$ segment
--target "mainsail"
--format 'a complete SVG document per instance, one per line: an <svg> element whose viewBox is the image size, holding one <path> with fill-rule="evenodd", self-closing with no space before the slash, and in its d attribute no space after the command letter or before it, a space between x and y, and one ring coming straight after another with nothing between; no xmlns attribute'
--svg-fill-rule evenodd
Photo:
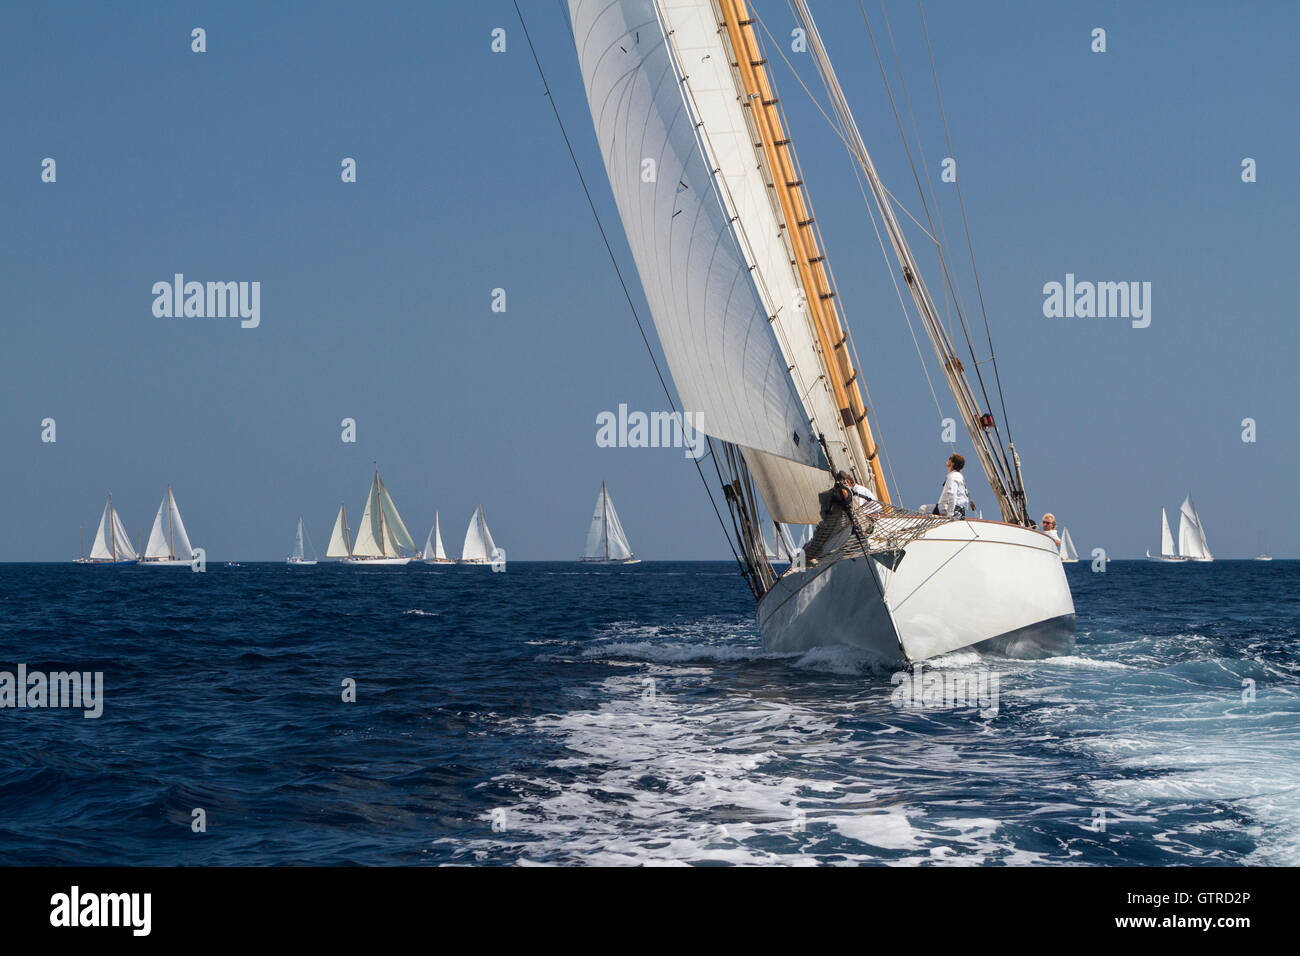
<svg viewBox="0 0 1300 956"><path fill-rule="evenodd" d="M582 559L589 561L626 560L632 558L632 552L611 499L603 482L598 496L592 520L587 537Z"/></svg>
<svg viewBox="0 0 1300 956"><path fill-rule="evenodd" d="M351 546L350 533L347 522L345 505L341 505L331 535L330 541L325 555L330 558L345 558L351 556L352 552Z"/></svg>
<svg viewBox="0 0 1300 956"><path fill-rule="evenodd" d="M1183 503L1180 510L1179 533L1179 552L1181 556L1195 560L1211 560L1212 556L1206 541L1204 530L1192 500L1189 495Z"/></svg>
<svg viewBox="0 0 1300 956"><path fill-rule="evenodd" d="M665 356L684 409L699 416L699 428L715 438L817 469L825 462L772 326L771 314L758 288L715 179L699 119L684 95L682 69L672 53L653 3L642 0L570 0L570 12L578 55L597 136L612 189Z"/></svg>
<svg viewBox="0 0 1300 956"><path fill-rule="evenodd" d="M1161 547L1160 552L1161 556L1172 556L1176 554L1174 547L1173 539L1168 520L1166 509L1162 507Z"/></svg>

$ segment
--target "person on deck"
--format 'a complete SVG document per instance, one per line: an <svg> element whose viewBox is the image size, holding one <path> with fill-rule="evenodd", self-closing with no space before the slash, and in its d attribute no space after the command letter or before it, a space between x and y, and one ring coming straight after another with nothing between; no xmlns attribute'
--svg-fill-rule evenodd
<svg viewBox="0 0 1300 956"><path fill-rule="evenodd" d="M1050 513L1045 513L1042 518L1041 530L1050 536L1059 546L1061 542L1056 528L1057 524L1054 514Z"/></svg>
<svg viewBox="0 0 1300 956"><path fill-rule="evenodd" d="M937 504L922 509L923 513L927 513L951 517L956 516L965 517L967 510L972 507L967 491L962 471L966 460L962 455L955 453L946 460L947 473L940 499Z"/></svg>

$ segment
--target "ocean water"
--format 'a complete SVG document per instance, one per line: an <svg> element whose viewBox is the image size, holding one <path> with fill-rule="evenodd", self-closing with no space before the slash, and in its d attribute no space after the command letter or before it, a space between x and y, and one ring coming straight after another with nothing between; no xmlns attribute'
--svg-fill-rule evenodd
<svg viewBox="0 0 1300 956"><path fill-rule="evenodd" d="M1065 657L1023 662L957 652L927 668L946 687L955 676L984 681L985 700L922 708L903 696L894 671L844 648L781 656L763 653L749 595L732 564L663 562L611 568L514 561L504 574L482 567L411 566L403 569L210 565L207 570L0 564L0 671L103 671L102 717L88 720L76 709L0 709L0 859L9 864L1182 864L1300 864L1300 562L1220 562L1195 566L1113 561L1104 573L1068 566L1080 622L1076 651ZM343 701L345 680L355 680L356 702Z"/></svg>

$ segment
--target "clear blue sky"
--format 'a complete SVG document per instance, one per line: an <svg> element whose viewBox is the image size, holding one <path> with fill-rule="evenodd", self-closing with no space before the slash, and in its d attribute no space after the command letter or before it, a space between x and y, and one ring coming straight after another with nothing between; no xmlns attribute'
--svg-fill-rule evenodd
<svg viewBox="0 0 1300 956"><path fill-rule="evenodd" d="M728 553L693 467L676 451L597 448L595 418L600 410L664 408L662 395L587 210L510 3L12 3L0 10L0 198L6 253L0 261L0 500L7 502L0 560L62 560L77 554L79 525L90 535L110 488L130 530L147 529L168 482L174 487L192 538L213 560L281 558L301 513L321 551L340 500L359 513L375 458L414 536L422 542L437 507L453 552L478 501L512 559L574 558L580 549L600 480L607 479L635 550L646 558L714 558ZM1158 546L1158 511L1194 494L1216 555L1295 554L1300 531L1295 306L1300 6L1278 3L929 3L926 9L1014 431L1035 512L1056 511L1083 553L1099 545L1121 558ZM773 52L779 86L905 504L936 496L946 455L936 413L845 154ZM887 184L915 212L920 206L856 2L813 4L842 81ZM599 159L566 21L556 0L527 0L524 10L563 115L625 268L634 275ZM196 280L260 280L262 326L247 331L231 320L155 319L150 287L178 271ZM1042 286L1070 272L1082 279L1152 282L1152 326L1138 331L1121 319L1044 319ZM946 153L914 3L888 5L932 175ZM761 0L756 9L779 38L794 26L785 2ZM950 238L961 236L953 186L936 183ZM190 53L190 29L206 28L208 53ZM341 418L357 419L359 442L339 441ZM358 160L358 183L340 183L342 158ZM1092 28L1106 28L1108 53L1089 52ZM1241 183L1240 161L1257 159L1258 183ZM57 444L39 441L44 417L57 419ZM506 28L507 53L489 51L492 28ZM40 182L40 162L56 158L58 182ZM1257 420L1258 442L1240 441L1242 418ZM493 288L507 289L508 312L490 311ZM971 474L976 500L993 503L983 479ZM812 77L808 55L790 55L800 72ZM883 43L879 4L866 4Z"/></svg>

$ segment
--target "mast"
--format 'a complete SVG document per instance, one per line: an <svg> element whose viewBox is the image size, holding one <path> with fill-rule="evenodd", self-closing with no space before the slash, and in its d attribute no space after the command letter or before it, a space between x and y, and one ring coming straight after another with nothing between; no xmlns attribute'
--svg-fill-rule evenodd
<svg viewBox="0 0 1300 956"><path fill-rule="evenodd" d="M116 520L112 502L112 496L110 491L109 496L109 522L111 535L113 560L117 561L117 553L115 531ZM83 543L83 552L84 550L84 541Z"/></svg>
<svg viewBox="0 0 1300 956"><path fill-rule="evenodd" d="M387 556L385 536L385 524L383 511L382 484L377 469L376 469L374 482L376 491L375 498L376 504L378 505L380 530L379 543L381 554Z"/></svg>
<svg viewBox="0 0 1300 956"><path fill-rule="evenodd" d="M910 294L931 342L990 485L998 500L1003 521L1027 525L1028 514L1018 456L1012 444L1008 455L988 433L996 427L991 412L982 412L965 374L964 367L954 348L893 210L891 198L875 168L841 88L805 0L793 0L797 15L808 37L809 47L840 122L841 133L866 177ZM742 2L738 0L722 0L724 4Z"/></svg>
<svg viewBox="0 0 1300 956"><path fill-rule="evenodd" d="M172 516L174 508L174 500L170 484L168 487L168 515L169 537L169 558L175 560L173 533L173 521Z"/></svg>
<svg viewBox="0 0 1300 956"><path fill-rule="evenodd" d="M84 525L79 528L80 543L81 547L81 557L84 562L85 558L84 537Z"/></svg>
<svg viewBox="0 0 1300 956"><path fill-rule="evenodd" d="M341 508L343 519L345 538L345 545L350 558L352 555L352 546L350 536L350 530L346 515L346 505L342 502Z"/></svg>
<svg viewBox="0 0 1300 956"><path fill-rule="evenodd" d="M882 503L891 503L879 458L879 450L867 420L868 413L850 351L851 344L835 300L836 290L819 243L815 222L791 142L783 120L754 25L744 0L716 0L734 58L733 65L739 77L742 105L749 110L758 135L761 152L772 180L769 185L779 203L785 234L794 252L797 273L805 294L805 305L820 348L822 363L845 428L855 434L865 455L868 474L857 474L858 480L868 483ZM856 473L865 469L850 451L850 460Z"/></svg>
<svg viewBox="0 0 1300 956"><path fill-rule="evenodd" d="M604 557L607 562L609 559L609 504L606 486L604 481L602 481L602 527L604 547Z"/></svg>

